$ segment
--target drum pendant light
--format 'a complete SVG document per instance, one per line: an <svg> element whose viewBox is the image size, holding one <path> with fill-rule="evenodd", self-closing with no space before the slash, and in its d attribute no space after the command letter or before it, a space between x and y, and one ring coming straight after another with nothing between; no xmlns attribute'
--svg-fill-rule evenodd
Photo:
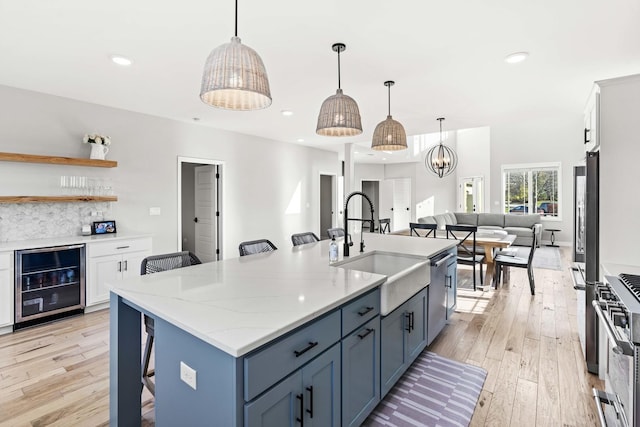
<svg viewBox="0 0 640 427"><path fill-rule="evenodd" d="M376 127L373 135L371 148L374 150L385 151L395 151L405 149L407 148L407 142L406 133L402 124L392 118L390 111L390 87L395 83L392 81L387 81L383 84L388 87L388 115L386 119L378 124Z"/></svg>
<svg viewBox="0 0 640 427"><path fill-rule="evenodd" d="M335 95L328 97L323 103L318 117L316 133L325 136L354 136L362 133L361 119L358 106L355 100L348 96L343 94L340 84L340 53L346 49L345 45L341 43L336 43L332 45L332 50L338 53L338 88Z"/></svg>
<svg viewBox="0 0 640 427"><path fill-rule="evenodd" d="M271 105L272 101L266 69L259 55L251 48L242 44L237 32L238 12L238 4L236 0L235 5L235 35L231 39L230 43L226 43L214 49L207 58L202 79L200 98L206 104L216 107L233 110L254 110L263 109Z"/></svg>
<svg viewBox="0 0 640 427"><path fill-rule="evenodd" d="M450 174L454 171L457 165L457 156L454 150L443 144L442 137L442 122L446 118L436 118L440 123L440 140L439 144L431 148L428 152L425 158L425 165L428 170L441 178Z"/></svg>

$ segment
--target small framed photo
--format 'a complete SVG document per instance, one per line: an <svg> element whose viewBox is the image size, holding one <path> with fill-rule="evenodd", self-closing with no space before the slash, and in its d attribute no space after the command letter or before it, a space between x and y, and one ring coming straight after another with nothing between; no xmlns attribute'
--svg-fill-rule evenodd
<svg viewBox="0 0 640 427"><path fill-rule="evenodd" d="M112 220L106 220L104 221L99 221L93 222L92 227L91 233L94 235L107 234L112 234L116 233L116 222Z"/></svg>

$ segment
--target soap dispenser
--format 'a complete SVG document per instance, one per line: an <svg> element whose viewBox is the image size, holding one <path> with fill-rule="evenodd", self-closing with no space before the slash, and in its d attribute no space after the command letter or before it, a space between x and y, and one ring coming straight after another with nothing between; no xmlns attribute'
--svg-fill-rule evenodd
<svg viewBox="0 0 640 427"><path fill-rule="evenodd" d="M333 263L338 261L338 246L334 236L332 236L332 237L329 248L329 255L330 263Z"/></svg>

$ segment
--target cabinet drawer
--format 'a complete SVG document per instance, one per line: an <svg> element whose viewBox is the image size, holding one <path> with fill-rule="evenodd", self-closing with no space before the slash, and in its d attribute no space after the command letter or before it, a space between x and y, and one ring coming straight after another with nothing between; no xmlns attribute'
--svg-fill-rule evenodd
<svg viewBox="0 0 640 427"><path fill-rule="evenodd" d="M372 292L360 297L354 301L345 305L342 309L342 336L345 336L358 327L376 316L380 313L380 290L377 289Z"/></svg>
<svg viewBox="0 0 640 427"><path fill-rule="evenodd" d="M139 238L141 239L124 240L120 240L87 244L88 252L88 257L94 257L141 251L151 251L151 238Z"/></svg>
<svg viewBox="0 0 640 427"><path fill-rule="evenodd" d="M275 343L244 359L244 395L245 401L249 401L287 375L300 367L330 347L340 339L340 311L338 310L331 314L308 325Z"/></svg>
<svg viewBox="0 0 640 427"><path fill-rule="evenodd" d="M0 253L0 270L6 270L11 268L11 257L12 253L8 252L4 252Z"/></svg>

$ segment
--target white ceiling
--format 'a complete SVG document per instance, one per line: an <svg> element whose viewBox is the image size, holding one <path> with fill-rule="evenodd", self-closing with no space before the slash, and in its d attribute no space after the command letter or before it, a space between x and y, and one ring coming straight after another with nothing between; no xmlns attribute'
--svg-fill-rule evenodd
<svg viewBox="0 0 640 427"><path fill-rule="evenodd" d="M437 117L445 116L444 130L469 128L552 114L580 114L593 81L640 72L640 0L488 0L482 1L382 0L239 0L239 37L261 55L269 74L273 103L268 109L250 112L232 112L209 107L198 99L203 64L210 51L233 36L234 8L233 0L109 0L0 0L0 84L7 85L188 122L199 117L198 124L294 143L302 137L305 145L338 151L344 142L361 142L367 147L376 124L387 117L387 91L384 80L396 80L391 92L391 115L405 126L408 135L437 132ZM342 89L359 103L365 133L358 137L337 139L315 135L316 119L322 101L337 89L337 57L330 47L335 42L344 42L348 48L342 55ZM503 60L507 54L527 50L532 56L522 64L508 65ZM128 69L110 63L110 54L124 54L135 61ZM290 118L280 115L285 108L295 112Z"/></svg>

